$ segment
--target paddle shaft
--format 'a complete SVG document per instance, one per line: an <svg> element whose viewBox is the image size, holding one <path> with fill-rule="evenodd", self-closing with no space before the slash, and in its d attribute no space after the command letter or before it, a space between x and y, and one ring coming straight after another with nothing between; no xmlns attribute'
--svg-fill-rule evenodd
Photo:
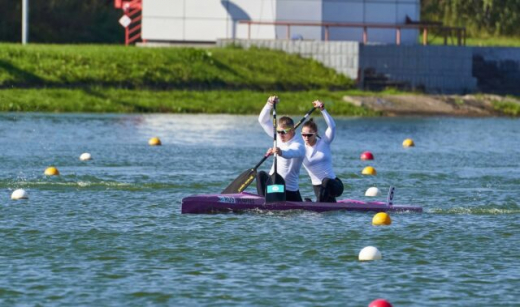
<svg viewBox="0 0 520 307"><path fill-rule="evenodd" d="M262 160L255 165L253 169L254 170L258 169L258 168L270 155L271 154L266 154L262 159Z"/></svg>
<svg viewBox="0 0 520 307"><path fill-rule="evenodd" d="M302 119L300 119L300 120L294 127L294 129L297 129L301 123L302 124L316 109L316 107L314 107L306 113Z"/></svg>
<svg viewBox="0 0 520 307"><path fill-rule="evenodd" d="M274 175L278 174L277 173L277 155L276 151L277 145L277 128L276 109L276 103L274 103L273 106L273 124L274 128L273 137L274 141L273 142L273 149L275 150L274 155Z"/></svg>

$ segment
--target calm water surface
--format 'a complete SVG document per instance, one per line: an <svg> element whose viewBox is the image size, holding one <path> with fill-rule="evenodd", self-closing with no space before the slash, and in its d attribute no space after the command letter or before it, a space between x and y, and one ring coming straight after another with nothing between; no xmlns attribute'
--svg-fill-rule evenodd
<svg viewBox="0 0 520 307"><path fill-rule="evenodd" d="M370 224L374 213L251 212L242 214L180 215L181 198L192 194L219 192L241 172L255 165L272 143L252 116L202 115L169 115L0 114L0 305L40 306L157 306L365 306L380 296L398 306L519 306L520 284L520 188L520 121L511 119L392 118L388 119L337 118L338 132L333 147L335 169L346 185L344 196L364 200L367 187L376 186L385 191L391 185L396 186L395 203L423 205L424 214L393 213L391 227L375 227ZM374 262L358 262L359 250L368 245L377 246L384 258ZM30 200L13 202L9 196L18 187L28 191ZM302 171L301 190L304 197L313 197L309 177ZM43 171L54 164L62 174L58 177L44 177ZM377 176L361 176L361 170L369 164L377 169ZM375 161L360 161L359 156L365 149L374 152ZM151 136L161 137L163 147L150 147L146 143ZM413 138L416 148L405 149L400 145L405 138ZM95 160L83 162L77 159L84 152L90 152ZM270 161L260 168L268 169Z"/></svg>

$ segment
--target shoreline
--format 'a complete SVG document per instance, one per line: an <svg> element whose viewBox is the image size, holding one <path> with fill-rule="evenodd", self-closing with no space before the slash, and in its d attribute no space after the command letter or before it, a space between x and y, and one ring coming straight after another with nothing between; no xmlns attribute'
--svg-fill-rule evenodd
<svg viewBox="0 0 520 307"><path fill-rule="evenodd" d="M302 114L307 111L312 101L318 99L324 101L336 116L381 117L410 116L492 117L520 117L520 97L484 94L470 95L432 95L392 91L376 92L368 92L357 90L335 91L322 90L300 91L287 91L215 90L206 91L174 90L156 91L158 90L104 88L103 87L83 89L0 89L0 112L100 113L117 113L210 114L251 115L258 113L259 107L269 95L279 95L283 101L279 111L286 114Z"/></svg>
<svg viewBox="0 0 520 307"><path fill-rule="evenodd" d="M520 116L520 99L508 96L503 96L487 94L471 95L437 95L415 94L396 94L388 95L384 94L379 96L363 96L347 95L343 97L344 101L355 106L367 108L388 117L399 116L443 116L466 117L487 117L510 116Z"/></svg>

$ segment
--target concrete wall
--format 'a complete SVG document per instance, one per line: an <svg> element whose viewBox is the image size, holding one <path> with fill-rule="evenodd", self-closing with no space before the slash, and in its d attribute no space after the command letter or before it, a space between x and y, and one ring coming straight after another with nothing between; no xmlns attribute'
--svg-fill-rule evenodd
<svg viewBox="0 0 520 307"><path fill-rule="evenodd" d="M473 75L477 78L479 90L490 93L505 94L511 94L520 95L520 48L481 47L473 47Z"/></svg>
<svg viewBox="0 0 520 307"><path fill-rule="evenodd" d="M298 54L306 58L312 58L358 82L360 88L368 85L364 83L368 78L367 74L370 72L382 82L388 82L382 85L391 86L397 82L405 88L416 88L435 93L468 93L476 90L477 81L472 75L472 58L473 52L472 48L443 46L407 46L385 45L365 45L355 42L292 41L288 40L219 40L217 46L223 46L234 43L247 48L254 46L272 49L282 50L288 53Z"/></svg>
<svg viewBox="0 0 520 307"><path fill-rule="evenodd" d="M360 66L365 75L368 69L386 77L390 80L399 81L413 89L422 89L434 93L467 93L475 91L477 87L477 80L472 75L472 48L453 46L423 46L419 45L411 46L381 45L374 46L368 45L362 45L360 49Z"/></svg>
<svg viewBox="0 0 520 307"><path fill-rule="evenodd" d="M237 24L237 20L265 21L269 22L278 21L309 22L378 23L403 24L407 15L413 20L420 20L420 0L143 0L142 38L147 41L180 42L214 42L218 39L240 38L246 39L250 33L252 39L287 39L287 28L283 26L261 25L253 25L249 32L247 24ZM306 40L324 40L324 29L316 26L293 26L290 31L290 36L300 37ZM362 41L362 28L331 28L329 40L341 40ZM368 29L368 38L370 42L395 43L395 30L389 29ZM403 30L401 39L403 43L413 44L417 42L418 31L414 30Z"/></svg>

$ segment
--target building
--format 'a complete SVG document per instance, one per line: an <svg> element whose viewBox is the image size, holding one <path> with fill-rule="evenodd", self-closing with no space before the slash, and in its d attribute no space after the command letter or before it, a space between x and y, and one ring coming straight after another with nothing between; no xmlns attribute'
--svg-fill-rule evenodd
<svg viewBox="0 0 520 307"><path fill-rule="evenodd" d="M125 14L120 21L126 29L126 45L142 39L145 47L165 43L207 43L219 45L238 44L247 48L254 46L280 50L313 59L355 80L361 88L367 88L392 86L423 90L434 93L467 93L491 87L496 91L510 92L517 87L513 80L519 73L508 63L519 63L516 48L475 48L465 47L465 29L461 27L447 27L429 22L420 22L420 0L115 0L115 8L122 8ZM451 41L454 46L428 46L430 31L444 38L445 45ZM500 83L489 76L501 75Z"/></svg>
<svg viewBox="0 0 520 307"><path fill-rule="evenodd" d="M330 27L326 34L325 27L317 25L296 26L276 25L271 23L292 22L321 24L325 23L378 24L394 25L404 24L406 19L418 21L420 17L420 0L151 0L142 0L142 26L141 37L146 42L170 42L213 43L220 39L288 39L350 41L363 41L363 27ZM369 29L369 41L376 43L396 43L396 29L377 29ZM406 29L400 35L400 42L412 44L417 42L418 30ZM268 24L253 24L249 26L238 21L263 22Z"/></svg>

